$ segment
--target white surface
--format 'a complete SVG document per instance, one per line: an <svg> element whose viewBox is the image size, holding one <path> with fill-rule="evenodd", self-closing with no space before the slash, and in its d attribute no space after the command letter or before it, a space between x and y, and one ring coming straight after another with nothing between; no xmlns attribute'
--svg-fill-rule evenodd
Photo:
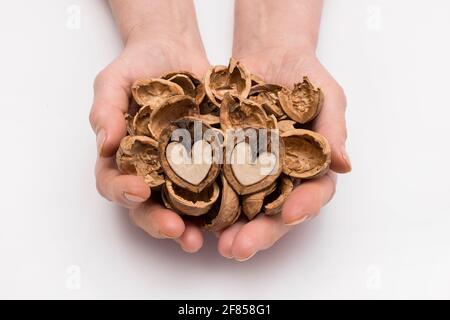
<svg viewBox="0 0 450 320"><path fill-rule="evenodd" d="M450 2L443 0L418 1L342 0L327 1L323 19L319 53L324 63L345 88L348 96L349 147L354 166L353 174L341 178L335 199L318 218L299 227L272 248L245 264L224 260L215 250L216 238L209 236L202 251L194 255L183 254L175 243L151 239L129 224L125 211L105 201L96 193L93 172L95 153L94 139L87 121L92 97L91 84L96 73L120 52L121 45L106 3L98 0L3 1L0 7L0 36L2 40L0 64L0 85L2 112L0 231L0 298L450 298L450 187L448 134L450 110L448 92L450 67L449 58ZM232 1L197 0L197 9L205 43L212 63L225 63L231 51L232 25ZM67 27L68 8L73 4L82 10L80 30Z"/></svg>

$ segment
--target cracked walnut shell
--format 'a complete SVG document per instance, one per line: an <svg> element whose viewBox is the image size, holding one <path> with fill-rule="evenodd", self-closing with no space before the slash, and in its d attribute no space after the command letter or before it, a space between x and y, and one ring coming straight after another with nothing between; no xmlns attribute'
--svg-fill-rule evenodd
<svg viewBox="0 0 450 320"><path fill-rule="evenodd" d="M239 218L240 212L239 198L235 191L231 187L224 176L222 174L219 180L217 181L221 190L221 194L218 199L215 203L212 208L205 216L203 223L203 228L206 230L213 231L214 232L219 231L233 224Z"/></svg>
<svg viewBox="0 0 450 320"><path fill-rule="evenodd" d="M193 216L199 216L205 214L210 211L213 205L217 201L220 192L217 184L215 183L199 193L191 192L175 184L169 179L167 179L163 189L165 199L173 209L182 214Z"/></svg>
<svg viewBox="0 0 450 320"><path fill-rule="evenodd" d="M149 106L151 110L155 110L168 98L172 96L179 95L183 95L184 93L183 89L177 84L173 82L163 79L145 79L135 81L131 89L132 95L135 101L141 106Z"/></svg>
<svg viewBox="0 0 450 320"><path fill-rule="evenodd" d="M240 97L241 98L247 98L251 88L251 75L245 66L234 59L231 58L228 66L214 66L209 69L205 77L205 87L206 93L209 98L215 105L219 106L226 93L230 93Z"/></svg>
<svg viewBox="0 0 450 320"><path fill-rule="evenodd" d="M320 88L315 88L309 80L308 77L304 77L302 82L295 84L293 90L291 91L284 89L279 92L279 97L282 108L289 117L299 123L303 124L312 120L320 113L324 99L323 94Z"/></svg>
<svg viewBox="0 0 450 320"><path fill-rule="evenodd" d="M213 183L220 172L222 154L221 133L214 129L206 123L198 118L194 117L186 117L174 122L163 130L160 137L159 148L159 154L162 167L166 175L170 179L177 185L194 193L198 193Z"/></svg>
<svg viewBox="0 0 450 320"><path fill-rule="evenodd" d="M330 146L326 138L319 134L309 130L298 129L297 129L281 133L281 138L284 142L285 148L285 155L283 165L283 172L291 177L303 179L309 179L318 177L326 173L329 167L331 160L331 151Z"/></svg>
<svg viewBox="0 0 450 320"><path fill-rule="evenodd" d="M140 176L142 176L151 189L159 189L164 183L164 178L158 155L158 143L154 140L148 137L142 136L126 136L121 140L119 148L116 154L116 162L119 169L122 173Z"/></svg>

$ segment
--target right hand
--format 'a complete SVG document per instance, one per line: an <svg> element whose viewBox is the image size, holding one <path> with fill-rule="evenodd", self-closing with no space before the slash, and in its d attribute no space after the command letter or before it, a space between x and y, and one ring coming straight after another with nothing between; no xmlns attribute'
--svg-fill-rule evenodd
<svg viewBox="0 0 450 320"><path fill-rule="evenodd" d="M126 134L126 126L124 115L128 109L130 94L130 89L134 80L151 77L157 77L166 72L176 70L186 70L194 73L201 78L209 66L207 59L202 48L198 50L193 50L192 46L186 47L170 39L163 39L143 41L130 37L122 53L96 77L94 85L94 100L90 115L90 123L96 135L98 156L95 171L97 188L100 194L107 199L129 209L129 214L133 223L155 238L170 238L179 243L182 249L188 252L197 252L203 244L203 236L199 227L185 221L177 214L151 199L151 191L142 177L122 174L117 168L115 161L115 154L121 140Z"/></svg>

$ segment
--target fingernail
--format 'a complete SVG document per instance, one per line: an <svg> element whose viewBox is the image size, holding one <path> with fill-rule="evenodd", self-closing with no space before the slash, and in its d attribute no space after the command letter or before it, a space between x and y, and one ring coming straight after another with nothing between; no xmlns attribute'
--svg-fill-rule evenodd
<svg viewBox="0 0 450 320"><path fill-rule="evenodd" d="M342 153L342 157L344 160L349 170L348 171L349 173L352 169L352 166L349 155L348 154L346 150L345 146L340 150L342 150L341 153Z"/></svg>
<svg viewBox="0 0 450 320"><path fill-rule="evenodd" d="M168 238L171 239L175 239L179 237L175 235L170 235L160 230L159 233L162 237Z"/></svg>
<svg viewBox="0 0 450 320"><path fill-rule="evenodd" d="M106 137L106 132L104 129L100 129L97 133L96 141L97 147L97 149L98 155L102 155L103 151L104 141L105 143Z"/></svg>
<svg viewBox="0 0 450 320"><path fill-rule="evenodd" d="M309 220L310 216L308 215L306 215L298 219L288 223L285 223L285 225L292 226L300 224L308 220Z"/></svg>
<svg viewBox="0 0 450 320"><path fill-rule="evenodd" d="M235 260L239 262L243 262L248 260L252 258L257 252L257 251L253 253L252 254L245 258L241 259L236 258Z"/></svg>
<svg viewBox="0 0 450 320"><path fill-rule="evenodd" d="M143 198L126 192L124 194L125 199L132 203L138 204L146 201L147 200Z"/></svg>

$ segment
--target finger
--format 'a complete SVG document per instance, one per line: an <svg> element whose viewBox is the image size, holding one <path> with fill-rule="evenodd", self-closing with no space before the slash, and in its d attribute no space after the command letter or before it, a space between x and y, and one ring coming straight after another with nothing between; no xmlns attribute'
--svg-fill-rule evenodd
<svg viewBox="0 0 450 320"><path fill-rule="evenodd" d="M282 217L283 222L287 225L297 225L317 215L322 207L331 200L334 194L336 186L336 174L330 171L322 177L310 181L302 182L299 186L295 188L286 200L283 206Z"/></svg>
<svg viewBox="0 0 450 320"><path fill-rule="evenodd" d="M100 194L107 199L127 208L135 208L147 200L150 196L150 189L141 176L123 175L116 169L114 158L106 158L98 157L96 165L96 178L97 188Z"/></svg>
<svg viewBox="0 0 450 320"><path fill-rule="evenodd" d="M179 215L172 211L163 207L159 204L150 200L149 201L137 208L130 210L130 218L132 222L153 237L160 239L168 238L173 239L181 238L185 230L185 225L182 219Z"/></svg>
<svg viewBox="0 0 450 320"><path fill-rule="evenodd" d="M236 235L244 225L245 223L241 221L239 221L226 229L222 232L219 238L218 245L218 250L220 254L226 258L230 259L233 258L232 251L232 246Z"/></svg>
<svg viewBox="0 0 450 320"><path fill-rule="evenodd" d="M232 247L232 256L238 261L245 261L250 259L259 251L264 250L269 248L279 239L290 230L291 227L284 224L280 216L273 216L259 215L257 218L244 225L236 235Z"/></svg>
<svg viewBox="0 0 450 320"><path fill-rule="evenodd" d="M326 137L330 144L331 148L331 170L341 173L346 173L351 171L351 164L350 159L346 150L346 145L347 133L345 116L346 104L346 100L344 92L337 84L333 83L329 88L325 87L323 88L325 96L323 108L316 120L314 124L314 129L318 132Z"/></svg>
<svg viewBox="0 0 450 320"><path fill-rule="evenodd" d="M94 100L90 115L90 119L91 125L97 137L97 144L98 154L105 157L113 156L118 148L121 139L126 133L126 124L124 120L124 113L128 110L129 98L129 85L123 80L124 76L119 73L120 68L118 63L114 62L98 75L94 84Z"/></svg>
<svg viewBox="0 0 450 320"><path fill-rule="evenodd" d="M185 221L185 229L183 233L180 238L174 240L180 244L181 248L185 251L189 253L194 253L198 251L202 247L203 243L203 236L200 228L192 223Z"/></svg>

